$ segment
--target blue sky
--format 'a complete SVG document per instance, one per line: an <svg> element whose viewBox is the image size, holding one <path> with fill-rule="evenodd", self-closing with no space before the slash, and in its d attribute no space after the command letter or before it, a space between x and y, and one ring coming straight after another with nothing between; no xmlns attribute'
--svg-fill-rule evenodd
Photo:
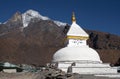
<svg viewBox="0 0 120 79"><path fill-rule="evenodd" d="M71 15L74 10L77 19L77 23L83 28L87 29L94 30L116 34L120 36L120 0L0 0L0 22L4 22L10 18L16 11L21 11L19 12L23 13L27 10L32 9L38 11L42 15L47 16L52 19L57 20L71 24Z"/></svg>

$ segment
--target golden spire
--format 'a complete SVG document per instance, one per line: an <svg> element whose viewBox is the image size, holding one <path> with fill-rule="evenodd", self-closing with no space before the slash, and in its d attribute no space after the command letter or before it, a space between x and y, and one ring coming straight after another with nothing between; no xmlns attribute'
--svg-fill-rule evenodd
<svg viewBox="0 0 120 79"><path fill-rule="evenodd" d="M76 20L74 12L72 14L72 23L75 22L76 22Z"/></svg>

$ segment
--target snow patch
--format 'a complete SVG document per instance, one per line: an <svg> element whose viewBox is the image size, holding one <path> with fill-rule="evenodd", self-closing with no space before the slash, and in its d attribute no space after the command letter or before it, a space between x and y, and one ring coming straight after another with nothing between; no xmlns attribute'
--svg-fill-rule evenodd
<svg viewBox="0 0 120 79"><path fill-rule="evenodd" d="M9 21L8 20L3 23L4 24L5 24Z"/></svg>
<svg viewBox="0 0 120 79"><path fill-rule="evenodd" d="M53 22L59 26L66 26L67 23L59 22L61 21L55 21Z"/></svg>

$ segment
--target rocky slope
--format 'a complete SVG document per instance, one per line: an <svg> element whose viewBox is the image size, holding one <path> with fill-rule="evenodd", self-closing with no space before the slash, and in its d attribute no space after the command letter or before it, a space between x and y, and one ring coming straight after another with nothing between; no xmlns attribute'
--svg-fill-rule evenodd
<svg viewBox="0 0 120 79"><path fill-rule="evenodd" d="M38 66L39 65L44 65L47 63L51 62L53 54L59 49L63 47L64 47L64 42L65 36L69 28L69 26L68 24L57 21L52 20L49 18L41 15L37 12L30 10L22 14L19 12L15 13L15 15L13 15L13 17L3 24L0 24L0 61L3 62L9 62L19 64L25 63L26 64L33 64ZM85 31L90 35L90 39L88 40L88 44L93 48L97 50L99 53L103 62L115 63L120 57L120 36L113 35L108 33L99 32L95 31L87 30ZM29 18L26 17L30 16L29 17ZM28 20L25 20L26 19Z"/></svg>

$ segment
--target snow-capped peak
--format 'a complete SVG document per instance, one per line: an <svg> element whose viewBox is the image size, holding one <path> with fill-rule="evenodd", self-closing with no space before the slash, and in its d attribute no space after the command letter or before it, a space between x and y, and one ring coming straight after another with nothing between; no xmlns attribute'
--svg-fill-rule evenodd
<svg viewBox="0 0 120 79"><path fill-rule="evenodd" d="M45 16L40 15L39 12L38 12L34 10L29 10L27 11L26 12L22 14L23 24L24 27L27 27L31 20L31 19L35 18L39 20L49 20L51 19ZM64 23L59 21L54 21L53 19L53 22L59 26L64 26L68 23Z"/></svg>
<svg viewBox="0 0 120 79"><path fill-rule="evenodd" d="M40 20L40 19L43 20L49 20L49 18L41 15L36 11L32 10L30 10L26 11L26 12L22 14L23 22L23 26L26 27L27 27L31 20L31 19L36 18Z"/></svg>

